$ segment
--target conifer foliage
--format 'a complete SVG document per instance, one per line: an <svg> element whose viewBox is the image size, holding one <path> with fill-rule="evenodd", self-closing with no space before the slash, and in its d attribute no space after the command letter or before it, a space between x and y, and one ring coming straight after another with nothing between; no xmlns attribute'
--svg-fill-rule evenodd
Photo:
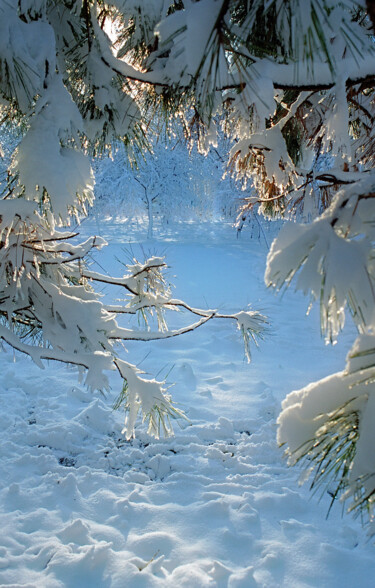
<svg viewBox="0 0 375 588"><path fill-rule="evenodd" d="M145 379L138 370L118 357L114 345L120 339L173 337L220 315L213 311L194 309L172 297L163 277L164 260L156 258L132 264L124 277L111 277L91 271L85 262L88 251L105 243L96 237L79 244L75 234L65 228L73 217L85 215L93 197L93 177L88 158L109 148L114 141L122 140L131 157L149 147L149 133L155 131L155 120L170 134L179 123L188 141L205 154L224 132L232 144L227 156L228 171L243 184L246 197L239 218L240 227L252 211L288 220L270 250L265 276L267 284L279 290L293 283L321 307L321 329L328 342L334 342L343 326L348 310L359 332L344 370L287 397L279 421L279 442L285 445L291 464L304 459L313 474L312 486L334 483L333 497L343 495L354 509L371 516L375 492L374 432L375 402L374 228L375 224L374 123L375 46L373 40L374 15L371 3L364 0L129 0L0 0L0 104L2 121L18 125L23 134L9 166L0 209L0 290L1 338L39 363L45 358L76 364L87 370L87 383L94 388L107 386L103 370L116 369L126 382L121 398L128 413L126 435L132 435L138 410L149 421L150 432L169 431L168 417L176 414L162 383ZM138 333L118 326L114 315L148 311L155 313L160 328ZM94 291L97 281L123 286L130 298L123 307L105 306ZM264 331L265 318L253 311L225 317L236 321L247 342ZM186 329L168 331L164 315L165 308L184 308L198 318Z"/></svg>

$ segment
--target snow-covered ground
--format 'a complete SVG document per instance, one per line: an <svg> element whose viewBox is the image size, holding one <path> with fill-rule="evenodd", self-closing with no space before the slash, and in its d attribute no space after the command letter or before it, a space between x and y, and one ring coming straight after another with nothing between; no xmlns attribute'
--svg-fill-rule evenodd
<svg viewBox="0 0 375 588"><path fill-rule="evenodd" d="M202 226L187 225L165 232L152 242L142 242L142 235L119 224L82 224L82 233L100 232L111 244L94 258L100 265L120 273L123 269L114 257L126 261L129 254L141 255L142 250L166 254L177 295L192 304L236 311L250 304L269 316L272 329L249 365L245 361L240 335L233 325L214 321L183 337L152 343L131 343L126 357L149 373L176 383L171 391L176 403L190 418L176 425L174 438L153 441L140 426L135 440L126 442L121 434L123 414L111 411L121 383L113 376L111 395L90 395L78 381L75 370L51 363L43 372L22 356L15 359L9 349L0 354L1 377L0 394L1 447L0 586L92 588L180 588L324 587L335 588L375 586L375 551L358 522L342 514L341 504L336 505L326 521L329 496L311 498L307 488L298 486L298 471L288 468L275 441L277 415L282 398L290 391L340 369L353 338L353 331L349 325L336 347L326 347L319 334L317 309L306 319L307 300L291 291L278 298L264 287L263 276L267 250L264 240L251 240L246 232L238 240L232 228L217 224Z"/></svg>

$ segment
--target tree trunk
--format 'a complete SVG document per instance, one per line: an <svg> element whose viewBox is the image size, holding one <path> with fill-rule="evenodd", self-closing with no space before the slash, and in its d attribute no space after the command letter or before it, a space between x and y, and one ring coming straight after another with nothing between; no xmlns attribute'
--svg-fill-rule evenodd
<svg viewBox="0 0 375 588"><path fill-rule="evenodd" d="M148 230L147 235L148 239L152 239L153 237L153 206L152 208L153 201L151 197L149 195L147 189L145 190L146 200L146 204L148 216Z"/></svg>

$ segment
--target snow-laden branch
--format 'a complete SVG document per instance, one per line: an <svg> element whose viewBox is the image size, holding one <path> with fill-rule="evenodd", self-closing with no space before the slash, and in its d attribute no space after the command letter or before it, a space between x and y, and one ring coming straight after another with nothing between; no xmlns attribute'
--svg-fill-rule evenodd
<svg viewBox="0 0 375 588"><path fill-rule="evenodd" d="M230 314L224 314L216 310L201 309L192 307L182 300L176 299L155 299L147 299L133 306L105 306L105 310L111 313L122 314L135 314L144 309L154 309L158 307L166 309L176 310L180 308L186 310L190 313L203 317L200 321L174 331L158 332L155 333L150 331L144 333L134 332L124 329L119 329L110 337L133 340L146 340L165 339L177 336L196 329L211 319L221 319L232 320L236 322L238 328L241 332L244 340L246 357L251 362L250 339L258 346L258 338L262 338L268 327L268 322L265 316L256 311L242 311L238 313Z"/></svg>
<svg viewBox="0 0 375 588"><path fill-rule="evenodd" d="M370 532L373 533L373 505L375 493L375 460L373 448L375 441L375 430L373 425L375 416L375 397L373 386L375 379L375 341L374 332L370 329L367 333L358 337L348 355L345 371L334 374L289 394L282 404L282 411L278 419L278 443L284 447L290 466L300 462L304 468L300 483L310 479L310 488L324 493L328 490L332 498L331 506L337 497L348 503L349 510L361 515L364 521L371 524Z"/></svg>
<svg viewBox="0 0 375 588"><path fill-rule="evenodd" d="M122 431L128 440L135 435L135 424L139 412L141 412L143 422L148 420L148 433L158 438L162 435L166 437L173 435L173 428L171 423L171 419L180 418L186 418L182 411L173 406L170 395L167 392L165 382L161 382L154 379L146 379L140 376L144 373L133 365L116 358L115 363L118 370L125 383L122 391L116 403L116 408L123 408L126 414L124 430Z"/></svg>
<svg viewBox="0 0 375 588"><path fill-rule="evenodd" d="M85 383L90 390L96 390L109 389L108 379L103 372L107 370L112 370L116 369L113 357L108 353L98 351L91 353L70 353L69 351L61 350L50 347L42 347L25 343L13 332L4 326L0 324L0 338L5 342L15 349L29 356L39 368L45 369L42 360L56 361L85 368L87 371Z"/></svg>
<svg viewBox="0 0 375 588"><path fill-rule="evenodd" d="M174 337L179 336L192 331L198 328L216 316L212 314L194 323L180 329L164 331L150 331L148 330L144 332L135 331L128 329L118 327L109 333L109 339L139 341L149 341L173 338ZM142 307L146 309L146 306Z"/></svg>
<svg viewBox="0 0 375 588"><path fill-rule="evenodd" d="M43 368L43 360L52 360L72 364L86 371L85 384L92 389L108 389L107 370L117 370L125 381L121 404L130 415L126 430L127 437L132 435L136 416L140 411L149 424L149 431L155 435L171 433L170 418L181 416L181 412L174 408L162 382L141 378L139 369L119 359L115 346L117 341L150 341L180 336L195 330L214 318L235 320L243 332L248 359L250 359L248 343L251 337L256 342L266 328L266 319L256 311L225 315L215 311L193 308L183 301L174 299L164 275L167 265L162 257L152 256L142 264L136 260L126 266L126 273L123 277L107 276L88 269L85 263L86 256L94 247L101 248L106 242L98 237L92 237L80 243L69 242L75 234L58 231L34 210L31 204L24 201L24 209L12 199L0 202L0 338L17 350L30 356L37 365ZM127 294L126 304L119 306L105 305L93 287L98 282L123 287ZM182 309L199 319L181 328L169 330L164 311ZM116 314L127 315L141 312L145 323L145 330L126 328L117 323ZM157 329L152 329L149 322L155 315L157 320Z"/></svg>
<svg viewBox="0 0 375 588"><path fill-rule="evenodd" d="M311 294L311 304L316 301L320 301L321 317L321 328L328 341L335 341L345 322L345 308L347 304L351 307L355 320L360 327L367 324L375 301L374 289L367 265L372 248L371 242L366 239L358 240L350 240L339 234L327 219L316 220L312 225L297 225L284 227L279 236L274 242L269 253L265 278L266 284L280 290L284 285L288 286L294 277L297 277L296 288ZM342 266L342 259L345 259L345 271Z"/></svg>
<svg viewBox="0 0 375 588"><path fill-rule="evenodd" d="M58 240L53 239L53 244L45 244L45 242L38 241L30 242L25 242L22 246L35 252L42 252L48 254L61 254L52 258L44 260L43 264L53 264L70 263L74 261L84 259L91 250L95 248L100 249L107 244L103 238L95 236L90 238L78 245L73 245L67 242L61 242L62 238ZM68 254L68 257L62 257L63 254ZM68 238L72 238L71 234ZM78 237L78 234L73 235Z"/></svg>
<svg viewBox="0 0 375 588"><path fill-rule="evenodd" d="M147 279L147 275L150 271L164 268L166 265L163 258L155 257L150 257L145 264L137 264L134 267L134 271L127 276L120 278L110 276L92 271L86 269L82 271L82 277L95 281L120 286L122 286L131 293L137 295L142 286L144 279Z"/></svg>

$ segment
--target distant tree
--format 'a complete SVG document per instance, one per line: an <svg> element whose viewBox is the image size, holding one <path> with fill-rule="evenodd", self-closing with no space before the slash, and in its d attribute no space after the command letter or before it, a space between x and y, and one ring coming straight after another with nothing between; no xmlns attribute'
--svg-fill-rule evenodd
<svg viewBox="0 0 375 588"><path fill-rule="evenodd" d="M372 2L361 0L115 0L20 0L16 3L0 0L0 91L3 120L14 120L26 130L8 169L7 186L1 206L1 337L37 360L48 355L90 367L88 382L97 386L101 367L117 367L131 388L136 374L117 359L109 339L122 337L109 310L103 307L89 287L92 281L105 279L83 268L82 257L100 241L91 240L77 247L69 244L70 233L58 231L55 226L85 212L93 199L93 177L86 154L101 152L120 137L130 152L146 150L152 121L163 120L168 135L179 121L188 142L207 155L210 146L216 146L221 131L231 140L227 167L244 186L251 180L255 188L240 211L241 223L254 209L267 216L312 221L288 223L271 247L266 272L266 283L280 290L296 279L297 287L321 305L321 328L328 342L335 342L349 309L358 331L344 371L288 396L279 419L279 442L285 445L291 464L304 458L314 474L312 486L327 483L334 498L341 494L348 499L351 508L371 516L375 494L374 419L375 346L374 281L374 123L375 49L373 31L375 16ZM136 263L126 278L110 278L130 289L137 308L150 307L159 311L165 303L158 289L154 299L145 298L145 278L159 281L160 260L150 260L141 268ZM129 407L131 423L141 401L150 414L150 399L141 386ZM22 337L40 329L51 347L25 346ZM66 351L67 333L74 333L74 353ZM261 317L256 326L245 321L244 326L260 331ZM95 310L95 321L80 317ZM199 325L209 317L201 311Z"/></svg>
<svg viewBox="0 0 375 588"><path fill-rule="evenodd" d="M137 162L130 165L126 151L121 143L111 161L106 158L97 163L95 194L98 201L97 205L99 209L115 210L115 216L128 216L132 218L141 216L146 210L147 220L147 237L152 239L155 217L163 218L166 222L174 218L182 219L193 215L199 201L192 178L192 167L187 150L178 146L174 148L169 148L163 143L157 143L153 148L151 153L144 153L144 159L138 158ZM202 207L204 200L200 199L200 204Z"/></svg>
<svg viewBox="0 0 375 588"><path fill-rule="evenodd" d="M216 150L212 150L206 157L198 153L195 148L190 154L181 140L170 142L161 140L152 145L152 151L145 154L131 165L126 150L121 142L114 151L112 158L104 157L94 161L95 181L95 205L94 210L97 214L106 213L112 217L132 219L142 217L146 211L148 239L153 236L154 222L164 225L181 220L202 221L225 219L235 222L240 203L245 201L244 194L231 176L223 177L226 171L225 164L226 160Z"/></svg>

